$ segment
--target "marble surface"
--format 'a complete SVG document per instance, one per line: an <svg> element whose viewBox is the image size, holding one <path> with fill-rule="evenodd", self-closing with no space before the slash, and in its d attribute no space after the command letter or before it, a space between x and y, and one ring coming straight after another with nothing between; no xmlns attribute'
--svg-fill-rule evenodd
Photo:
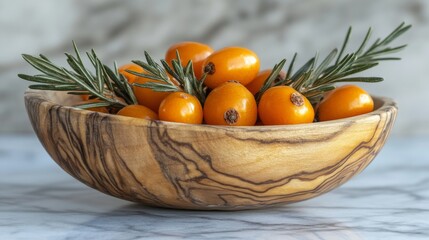
<svg viewBox="0 0 429 240"><path fill-rule="evenodd" d="M338 189L314 199L290 205L260 210L228 212L208 212L173 210L147 207L116 199L86 187L65 173L51 160L35 137L31 135L25 136L0 135L0 239L42 239L114 239L118 240L139 239L306 239L352 240L369 239L429 239L429 156L426 150L429 145L429 138L394 138L389 140L385 147L370 166L362 173Z"/></svg>
<svg viewBox="0 0 429 240"><path fill-rule="evenodd" d="M374 30L374 37L386 35L402 21L413 24L412 30L398 40L398 44L409 43L409 47L397 55L404 59L399 62L384 63L367 74L374 76L381 76L385 78L385 82L377 84L362 84L363 87L373 94L391 97L399 102L400 112L393 135L429 135L429 108L416 107L427 97L429 86L427 71L429 55L429 1L421 0L285 0L218 0L214 1L208 0L119 1L115 0L92 1L76 0L47 0L41 1L11 0L0 0L0 123L0 133L31 133L32 131L24 110L22 94L29 84L17 78L17 73L37 74L34 70L22 60L21 53L36 54L42 53L60 64L65 64L63 52L71 50L71 41L75 39L82 51L94 48L100 57L109 64L114 60L123 65L133 59L142 59L144 50L148 50L156 59L163 58L166 49L173 43L186 40L199 41L209 44L217 49L227 46L236 45L250 48L260 56L262 68L270 68L282 58L291 59L294 52L300 53L296 63L301 64L314 55L319 50L322 57L335 47L339 47L349 26L354 26L354 32L350 41L351 49L359 44L368 27L372 26Z"/></svg>

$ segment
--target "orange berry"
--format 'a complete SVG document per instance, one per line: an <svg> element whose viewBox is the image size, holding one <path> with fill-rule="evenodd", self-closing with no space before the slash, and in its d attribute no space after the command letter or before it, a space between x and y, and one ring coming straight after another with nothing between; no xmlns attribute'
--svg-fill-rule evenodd
<svg viewBox="0 0 429 240"><path fill-rule="evenodd" d="M84 101L88 101L90 96L91 95L81 95L82 100Z"/></svg>
<svg viewBox="0 0 429 240"><path fill-rule="evenodd" d="M239 47L227 47L212 53L205 61L203 65L203 70L208 73L205 83L209 88L213 89L228 81L234 80L239 82L244 85L246 85L254 79L258 73L260 66L260 62L258 56L253 52L248 49Z"/></svg>
<svg viewBox="0 0 429 240"><path fill-rule="evenodd" d="M144 106L140 105L128 105L120 110L117 114L118 115L131 117L144 119L151 120L158 120L158 116L155 112L148 108Z"/></svg>
<svg viewBox="0 0 429 240"><path fill-rule="evenodd" d="M254 95L259 91L264 84L267 79L271 73L272 71L272 69L268 69L260 72L258 74L250 83L246 85L246 88ZM282 78L283 78L287 75L286 74L284 71L280 71L280 72L277 79Z"/></svg>
<svg viewBox="0 0 429 240"><path fill-rule="evenodd" d="M239 83L233 81L224 83L211 91L206 100L204 106L204 119L207 124L218 125L248 126L254 125L257 119L257 105L253 95L248 91L246 87Z"/></svg>
<svg viewBox="0 0 429 240"><path fill-rule="evenodd" d="M202 66L204 61L209 55L213 53L214 50L209 46L201 43L195 42L181 42L172 45L166 52L165 59L169 66L172 67L172 60L176 58L176 50L178 50L180 55L181 61L182 66L186 66L189 61L191 60L193 64L194 68L195 75L199 80L203 74Z"/></svg>
<svg viewBox="0 0 429 240"><path fill-rule="evenodd" d="M359 87L354 85L344 85L333 90L327 93L319 104L317 112L318 112L318 121L324 121L345 118L367 113L373 111L374 107L374 103L372 98L366 91Z"/></svg>
<svg viewBox="0 0 429 240"><path fill-rule="evenodd" d="M167 96L161 103L159 109L159 119L165 121L196 124L201 124L203 119L203 110L201 104L198 99L194 96L183 92L174 92Z"/></svg>
<svg viewBox="0 0 429 240"><path fill-rule="evenodd" d="M139 87L137 86L133 86L133 90L139 104L145 106L149 108L153 111L157 113L159 109L159 107L161 103L170 93L171 92L158 92L148 88ZM135 77L134 83L145 84L143 83L150 82L161 82L159 81L141 77L137 77L136 79Z"/></svg>
<svg viewBox="0 0 429 240"><path fill-rule="evenodd" d="M277 86L268 89L262 96L259 103L258 108L259 117L264 125L281 125L290 124L311 123L314 119L314 111L312 106L308 99L306 98L294 89L288 86Z"/></svg>
<svg viewBox="0 0 429 240"><path fill-rule="evenodd" d="M129 83L134 83L134 81L139 77L132 74L127 72L126 70L128 70L141 73L143 72L143 68L138 65L137 65L133 63L129 63L122 66L118 69L118 72L123 75L127 79Z"/></svg>

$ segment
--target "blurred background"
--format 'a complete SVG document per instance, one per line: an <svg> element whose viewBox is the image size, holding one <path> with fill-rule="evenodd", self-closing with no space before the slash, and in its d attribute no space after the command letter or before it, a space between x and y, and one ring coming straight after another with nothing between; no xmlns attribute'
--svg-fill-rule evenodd
<svg viewBox="0 0 429 240"><path fill-rule="evenodd" d="M361 42L366 30L371 26L374 30L373 37L382 37L389 33L403 21L413 25L412 29L398 40L396 44L408 43L409 47L396 55L402 57L402 61L386 62L364 74L368 76L381 76L385 78L384 82L376 84L360 84L371 93L395 98L400 108L398 118L393 132L394 136L429 136L429 107L426 106L424 98L429 96L429 1L420 0L359 0L313 0L265 1L249 0L235 1L219 0L215 1L203 0L124 1L102 0L96 1L76 0L12 1L0 0L0 134L24 134L33 132L24 108L23 95L29 83L17 78L17 73L35 74L37 72L21 59L21 53L36 54L43 53L57 63L65 65L63 52L71 52L71 41L75 39L82 52L94 48L102 59L109 64L115 60L120 64L125 64L134 59L142 59L145 49L158 59L163 58L166 49L173 43L186 40L203 42L217 49L232 45L238 45L252 49L259 55L263 68L270 68L282 58L291 59L295 51L299 53L297 64L301 64L319 51L322 57L335 47L340 47L348 27L353 25L353 33L350 42L350 51Z"/></svg>

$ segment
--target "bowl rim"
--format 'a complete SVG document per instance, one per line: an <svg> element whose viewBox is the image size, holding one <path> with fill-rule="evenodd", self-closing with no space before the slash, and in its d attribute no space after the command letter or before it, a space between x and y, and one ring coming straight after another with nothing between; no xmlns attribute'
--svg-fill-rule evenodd
<svg viewBox="0 0 429 240"><path fill-rule="evenodd" d="M27 89L24 94L24 98L26 103L33 100L37 100L40 104L42 106L47 109L56 108L60 111L68 111L73 115L77 116L88 115L97 116L104 119L108 119L112 123L134 125L150 127L157 127L161 125L164 127L172 128L189 129L193 130L200 129L207 131L213 130L242 131L266 131L289 130L315 127L318 128L358 121L363 120L368 120L383 114L390 112L397 111L398 108L396 103L393 99L386 97L371 95L374 100L375 105L375 109L371 112L351 117L326 121L300 124L280 125L267 125L245 126L232 126L220 125L198 124L192 124L172 122L157 120L151 120L134 118L125 116L121 116L107 113L103 113L81 109L71 106L62 105L53 101L54 100L48 98L49 94L44 94L45 92L56 93L54 91Z"/></svg>

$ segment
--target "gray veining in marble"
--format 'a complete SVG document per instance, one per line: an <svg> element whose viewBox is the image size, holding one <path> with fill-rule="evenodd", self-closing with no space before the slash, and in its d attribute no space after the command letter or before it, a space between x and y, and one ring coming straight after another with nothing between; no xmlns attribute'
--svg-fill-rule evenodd
<svg viewBox="0 0 429 240"><path fill-rule="evenodd" d="M23 106L23 93L28 84L16 78L16 73L35 73L20 57L21 53L39 54L44 53L55 61L64 64L63 51L71 51L71 40L75 39L83 51L94 47L105 61L116 59L121 65L132 59L141 59L145 49L158 58L162 58L169 45L177 41L190 40L206 42L217 49L229 45L239 45L251 48L260 56L263 68L269 68L282 58L291 58L294 52L300 53L299 64L310 57L319 49L323 55L340 44L349 25L354 26L355 34L350 42L355 47L369 26L374 26L374 36L384 35L403 21L413 24L413 29L397 43L410 43L410 47L400 54L404 61L383 64L368 74L386 77L385 83L363 86L372 93L392 97L399 102L400 112L393 135L420 135L429 134L429 108L419 105L428 94L429 84L427 77L429 57L429 1L419 0L289 0L285 1L279 0L243 0L239 1L221 0L212 1L208 0L118 1L50 0L36 1L14 0L0 0L0 133L31 132L31 128Z"/></svg>
<svg viewBox="0 0 429 240"><path fill-rule="evenodd" d="M337 240L386 239L392 240L429 239L429 156L426 151L429 144L429 139L417 138L401 138L391 139L373 163L361 174L338 189L317 198L296 204L260 210L231 212L206 212L173 210L147 207L116 199L88 188L63 172L49 157L34 136L21 137L2 135L0 139L0 240L29 239L37 240L90 239L109 239L122 240L145 239L319 239Z"/></svg>

